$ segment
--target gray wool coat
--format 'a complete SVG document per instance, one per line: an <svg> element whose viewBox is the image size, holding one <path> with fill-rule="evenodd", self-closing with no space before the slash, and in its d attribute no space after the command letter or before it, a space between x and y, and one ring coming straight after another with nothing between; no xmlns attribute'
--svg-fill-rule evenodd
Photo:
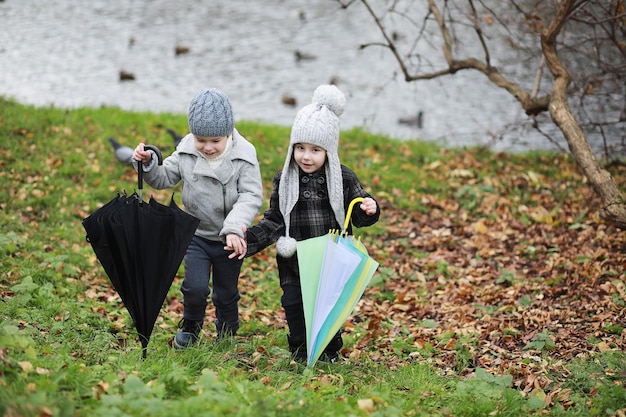
<svg viewBox="0 0 626 417"><path fill-rule="evenodd" d="M168 157L163 160L163 164L159 167L154 156L150 165L144 167L144 181L155 189L171 188L182 180L182 201L185 210L200 220L196 235L212 241L224 241L226 235L232 233L243 237L242 225L250 226L263 204L263 192L261 175L255 147L249 142L235 129L233 133L233 147L220 166L214 171L207 161L195 148L193 134L188 134L183 138L175 151Z"/></svg>

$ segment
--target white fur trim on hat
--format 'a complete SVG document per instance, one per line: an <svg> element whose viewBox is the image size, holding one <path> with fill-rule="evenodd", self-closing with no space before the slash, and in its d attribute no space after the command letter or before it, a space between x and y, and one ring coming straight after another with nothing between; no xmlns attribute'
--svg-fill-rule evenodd
<svg viewBox="0 0 626 417"><path fill-rule="evenodd" d="M296 253L297 247L297 243L295 239L291 237L285 236L281 236L276 243L276 249L277 253L283 257L288 258L292 257Z"/></svg>
<svg viewBox="0 0 626 417"><path fill-rule="evenodd" d="M345 95L334 85L320 85L314 92L312 100L312 103L321 106L323 105L327 107L338 116L341 116L344 110L346 103Z"/></svg>

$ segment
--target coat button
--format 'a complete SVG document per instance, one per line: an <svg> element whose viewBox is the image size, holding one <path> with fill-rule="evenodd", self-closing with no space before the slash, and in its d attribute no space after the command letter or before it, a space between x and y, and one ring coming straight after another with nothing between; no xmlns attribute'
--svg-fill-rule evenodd
<svg viewBox="0 0 626 417"><path fill-rule="evenodd" d="M325 180L325 177L321 176L317 178L317 180L318 184L324 184Z"/></svg>
<svg viewBox="0 0 626 417"><path fill-rule="evenodd" d="M325 191L321 190L320 189L317 193L318 197L323 198L324 198L326 194Z"/></svg>
<svg viewBox="0 0 626 417"><path fill-rule="evenodd" d="M301 182L306 184L307 183L311 180L310 179L308 176L304 176L301 178Z"/></svg>
<svg viewBox="0 0 626 417"><path fill-rule="evenodd" d="M307 190L306 189L303 193L303 197L307 199L311 198L311 193L312 195L311 191Z"/></svg>

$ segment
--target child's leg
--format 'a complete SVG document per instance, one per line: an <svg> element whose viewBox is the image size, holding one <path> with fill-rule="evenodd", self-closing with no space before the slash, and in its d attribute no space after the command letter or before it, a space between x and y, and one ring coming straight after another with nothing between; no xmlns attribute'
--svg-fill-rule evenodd
<svg viewBox="0 0 626 417"><path fill-rule="evenodd" d="M343 346L343 340L341 334L341 330L339 330L331 340L328 344L324 350L320 359L332 362L334 362L338 359L340 350Z"/></svg>
<svg viewBox="0 0 626 417"><path fill-rule="evenodd" d="M213 289L212 300L216 309L216 320L217 336L219 340L222 336L235 335L240 325L238 310L238 302L240 298L240 294L238 288L238 281L243 260L235 258L230 260L227 255L231 254L223 249L224 244L217 242L211 242L211 252L213 264Z"/></svg>
<svg viewBox="0 0 626 417"><path fill-rule="evenodd" d="M301 360L306 360L307 356L306 345L306 328L300 287L296 285L283 285L283 295L281 299L281 303L285 311L287 322L289 329L289 333L287 337L290 350L294 359Z"/></svg>
<svg viewBox="0 0 626 417"><path fill-rule="evenodd" d="M300 361L305 361L307 357L306 342L306 328L300 282L299 269L296 255L288 259L277 255L277 262L280 281L280 285L283 291L281 299L281 304L284 308L289 329L288 340L290 350L293 358Z"/></svg>
<svg viewBox="0 0 626 417"><path fill-rule="evenodd" d="M206 241L198 237L194 236L187 250L184 261L185 267L185 276L181 287L181 291L183 295L183 303L184 307L183 318L179 324L179 328L173 342L174 347L181 349L189 347L196 343L203 325L209 292L209 284L211 265L211 260L206 250Z"/></svg>
<svg viewBox="0 0 626 417"><path fill-rule="evenodd" d="M209 293L209 284L211 265L211 258L206 249L207 242L204 239L194 236L187 250L184 260L184 266L185 274L181 289L183 296L184 311L183 318L187 320L198 321L203 321L205 316Z"/></svg>

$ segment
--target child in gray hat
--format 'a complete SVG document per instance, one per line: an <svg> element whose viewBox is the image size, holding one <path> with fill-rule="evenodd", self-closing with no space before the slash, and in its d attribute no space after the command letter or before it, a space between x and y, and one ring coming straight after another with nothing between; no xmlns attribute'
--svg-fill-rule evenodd
<svg viewBox="0 0 626 417"><path fill-rule="evenodd" d="M281 300L286 316L289 332L287 338L292 357L299 361L306 361L306 331L296 246L296 241L317 237L328 233L331 229L340 230L344 223L348 206L353 199L361 196L365 200L356 207L351 217L352 223L357 227L369 226L377 222L381 210L372 196L365 191L354 172L340 163L338 155L339 127L339 117L343 112L346 97L335 85L322 85L315 90L311 104L307 105L298 112L292 127L289 146L284 167L275 175L268 209L259 223L247 230L247 257L276 242L278 272L283 293ZM320 357L322 361L335 362L338 358L343 341L340 330L329 343ZM351 225L347 232L351 234Z"/></svg>
<svg viewBox="0 0 626 417"><path fill-rule="evenodd" d="M184 279L181 286L184 307L183 318L173 342L175 348L184 349L196 343L203 325L210 292L209 283L212 275L212 298L216 313L217 339L235 334L240 326L238 307L240 296L238 289L238 280L246 248L242 225L250 225L260 209L263 199L262 181L255 147L235 130L232 108L228 97L219 89L209 88L201 91L193 98L188 110L189 133L182 139L173 153L159 167L152 151L144 149L144 143L139 143L134 152L134 160L143 162L144 180L155 189L170 188L183 181L182 201L185 210L201 221L184 257ZM231 250L225 250L225 243Z"/></svg>

